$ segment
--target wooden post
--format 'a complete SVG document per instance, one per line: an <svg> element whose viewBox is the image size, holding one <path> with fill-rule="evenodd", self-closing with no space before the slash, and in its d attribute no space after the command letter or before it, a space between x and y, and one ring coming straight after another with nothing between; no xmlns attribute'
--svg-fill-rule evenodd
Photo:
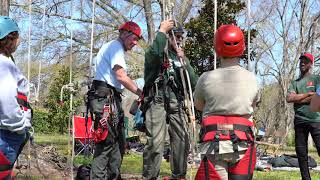
<svg viewBox="0 0 320 180"><path fill-rule="evenodd" d="M0 11L0 15L5 16L9 16L9 8L10 0L0 0L0 6L1 10Z"/></svg>

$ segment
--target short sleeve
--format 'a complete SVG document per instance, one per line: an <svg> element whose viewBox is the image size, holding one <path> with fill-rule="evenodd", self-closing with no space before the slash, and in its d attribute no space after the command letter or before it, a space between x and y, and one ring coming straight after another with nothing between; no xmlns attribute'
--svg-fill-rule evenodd
<svg viewBox="0 0 320 180"><path fill-rule="evenodd" d="M294 93L296 93L296 90L294 89L296 89L294 85L295 83L295 81L291 81L290 85L289 85L287 93L289 94Z"/></svg>
<svg viewBox="0 0 320 180"><path fill-rule="evenodd" d="M127 69L124 55L124 51L122 47L120 47L114 46L113 50L112 50L108 52L110 57L111 63L110 61L111 67L112 70L116 64L117 65L120 66L126 70Z"/></svg>
<svg viewBox="0 0 320 180"><path fill-rule="evenodd" d="M204 75L202 75L197 82L194 93L194 99L201 102L205 102L204 94L203 94L204 92L203 87L203 83Z"/></svg>

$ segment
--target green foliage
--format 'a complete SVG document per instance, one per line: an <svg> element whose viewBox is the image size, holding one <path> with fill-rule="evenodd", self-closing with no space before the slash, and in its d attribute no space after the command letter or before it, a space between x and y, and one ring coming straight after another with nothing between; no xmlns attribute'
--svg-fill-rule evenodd
<svg viewBox="0 0 320 180"><path fill-rule="evenodd" d="M87 157L83 155L78 155L80 156L76 156L74 160L74 164L77 166L84 165L88 165L92 163L92 161L93 157L89 156L91 157Z"/></svg>
<svg viewBox="0 0 320 180"><path fill-rule="evenodd" d="M35 132L40 133L48 133L50 129L50 124L48 122L48 111L44 110L46 109L38 108L34 108L33 111L33 117L32 124L34 128Z"/></svg>
<svg viewBox="0 0 320 180"><path fill-rule="evenodd" d="M62 95L63 103L59 103L60 99L60 95L61 89L63 85L69 84L69 68L67 67L62 66L58 69L58 73L54 76L51 84L49 88L49 92L47 98L44 103L44 107L49 110L48 111L48 121L50 129L50 132L54 132L65 133L67 132L68 122L69 119L71 114L70 109L70 92L66 89ZM81 101L80 99L73 99L73 108L75 108L80 105ZM78 90L78 84L75 84L74 88ZM74 95L75 98L78 92L77 91Z"/></svg>
<svg viewBox="0 0 320 180"><path fill-rule="evenodd" d="M214 31L214 1L210 0L204 0L205 5L199 12L199 16L190 20L185 26L188 31L187 35L188 39L185 46L185 52L187 56L190 60L192 65L199 74L201 74L206 71L213 69L214 61L214 49L213 45ZM218 1L218 8L217 18L218 20L217 25L218 27L223 24L229 24L233 23L236 24L236 16L239 12L245 8L245 2L240 0L226 0L222 1ZM255 37L255 30L251 30L251 37Z"/></svg>

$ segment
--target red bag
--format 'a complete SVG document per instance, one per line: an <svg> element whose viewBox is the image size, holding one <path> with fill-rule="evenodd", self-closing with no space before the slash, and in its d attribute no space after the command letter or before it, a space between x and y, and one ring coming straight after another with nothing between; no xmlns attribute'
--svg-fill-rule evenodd
<svg viewBox="0 0 320 180"><path fill-rule="evenodd" d="M108 135L108 128L107 124L109 119L110 119L110 114L111 110L110 105L106 104L103 109L103 117L100 121L97 129L92 129L92 137L95 143L98 143L106 139Z"/></svg>

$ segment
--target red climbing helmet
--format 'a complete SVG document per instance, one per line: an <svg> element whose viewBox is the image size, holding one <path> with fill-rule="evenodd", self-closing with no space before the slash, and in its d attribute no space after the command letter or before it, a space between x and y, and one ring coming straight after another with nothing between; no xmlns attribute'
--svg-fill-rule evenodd
<svg viewBox="0 0 320 180"><path fill-rule="evenodd" d="M214 44L215 50L218 56L221 57L237 57L242 56L245 48L244 34L243 33L239 27L233 24L228 24L230 25L223 25L218 28L215 34L214 40Z"/></svg>
<svg viewBox="0 0 320 180"><path fill-rule="evenodd" d="M142 31L138 24L134 23L136 22L129 21L124 23L119 27L119 30L125 30L131 32L140 38L142 38Z"/></svg>

